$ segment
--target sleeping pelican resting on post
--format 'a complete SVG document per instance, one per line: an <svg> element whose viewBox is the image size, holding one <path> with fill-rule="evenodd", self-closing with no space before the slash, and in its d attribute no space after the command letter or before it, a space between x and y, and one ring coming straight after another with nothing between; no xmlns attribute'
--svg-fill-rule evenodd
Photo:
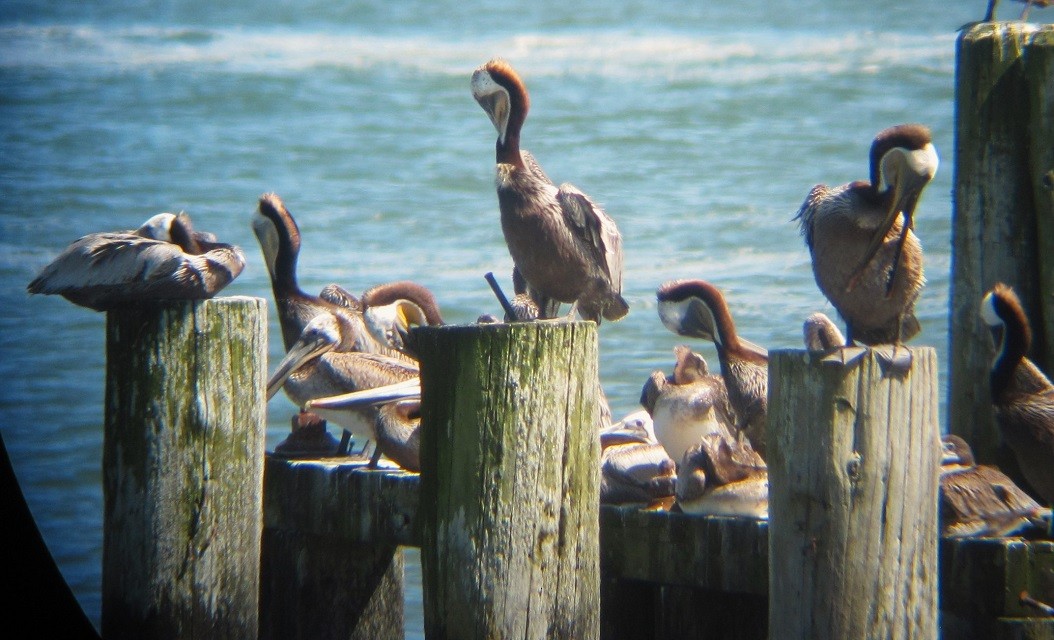
<svg viewBox="0 0 1054 640"><path fill-rule="evenodd" d="M856 181L833 188L822 184L813 187L796 216L812 257L813 272L818 286L846 322L848 344L893 345L891 354L881 349L878 354L898 367L910 366L910 352L896 348L921 330L913 309L924 283L922 248L913 230L913 214L922 191L935 175L939 162L928 128L915 124L905 124L884 129L874 138L870 153L870 181Z"/></svg>
<svg viewBox="0 0 1054 640"><path fill-rule="evenodd" d="M239 247L218 242L212 234L194 231L188 214L161 213L152 217L135 231L91 233L73 242L26 287L30 294L59 294L78 305L101 311L140 301L170 299L210 299L240 274L246 264L244 254Z"/></svg>
<svg viewBox="0 0 1054 640"><path fill-rule="evenodd" d="M520 135L529 107L529 98L525 85L515 70L504 60L492 60L473 72L471 83L473 96L485 111L498 132L496 147L496 182L503 233L517 272L524 280L544 319L561 303L572 303L584 320L618 320L628 313L628 304L621 295L623 258L620 234L613 220L585 194L570 184L554 185L527 151L520 148Z"/></svg>

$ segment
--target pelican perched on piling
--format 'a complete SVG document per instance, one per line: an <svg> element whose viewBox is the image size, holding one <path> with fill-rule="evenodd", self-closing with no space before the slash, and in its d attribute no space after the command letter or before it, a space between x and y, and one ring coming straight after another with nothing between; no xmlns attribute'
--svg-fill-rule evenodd
<svg viewBox="0 0 1054 640"><path fill-rule="evenodd" d="M1003 439L1014 453L1024 478L1048 506L1054 503L1054 387L1047 376L1026 357L1031 346L1032 334L1028 319L1019 299L1013 289L998 282L984 297L981 306L982 318L995 335L998 351L990 373L990 387L997 420Z"/></svg>
<svg viewBox="0 0 1054 640"><path fill-rule="evenodd" d="M715 344L728 397L736 416L736 431L745 433L756 451L763 456L766 449L767 394L768 384L768 355L766 350L739 337L733 319L723 295L714 285L701 280L676 280L663 283L657 291L658 313L664 325L671 331L679 335L710 340Z"/></svg>
<svg viewBox="0 0 1054 640"><path fill-rule="evenodd" d="M671 459L678 461L682 459L686 451L699 442L703 436L712 433L720 433L728 437L736 431L735 414L730 404L724 379L719 375L710 374L706 362L700 354L692 352L688 346L679 345L675 350L676 363L671 377L660 371L653 372L642 388L640 403L651 416L655 436L665 449Z"/></svg>
<svg viewBox="0 0 1054 640"><path fill-rule="evenodd" d="M673 496L676 479L676 465L656 439L651 427L651 418L646 411L637 411L626 416L621 420L600 431L601 457L601 477L600 500L602 504L648 504Z"/></svg>
<svg viewBox="0 0 1054 640"><path fill-rule="evenodd" d="M898 366L910 365L910 354L898 354L896 347L921 330L913 309L924 283L922 247L913 230L913 214L922 191L935 175L939 162L928 128L917 124L903 124L880 131L873 140L870 153L870 181L856 181L833 188L819 183L811 189L796 217L812 257L813 272L818 286L846 322L848 344L859 342L869 345L893 345L892 354L879 353Z"/></svg>
<svg viewBox="0 0 1054 640"><path fill-rule="evenodd" d="M498 133L496 148L496 182L503 233L518 274L523 277L543 316L551 317L559 303L572 303L582 317L599 323L601 319L616 320L628 314L628 305L621 294L623 261L621 236L613 220L585 194L570 184L555 186L531 155L520 148L521 130L526 118L530 101L526 87L517 72L504 60L491 60L474 71L471 82L473 96L487 114Z"/></svg>
<svg viewBox="0 0 1054 640"><path fill-rule="evenodd" d="M168 299L207 299L215 295L240 274L245 265L245 256L239 247L218 242L213 234L194 231L188 214L161 213L152 217L136 230L88 234L71 244L29 283L27 290L30 294L58 294L78 305L101 311L140 301Z"/></svg>
<svg viewBox="0 0 1054 640"><path fill-rule="evenodd" d="M766 464L745 439L734 439L714 432L703 437L700 442L687 451L679 466L676 494L676 503L682 512L707 515L743 516L761 519L768 519L768 480Z"/></svg>
<svg viewBox="0 0 1054 640"><path fill-rule="evenodd" d="M322 313L313 318L276 368L267 384L267 399L271 398L280 388L284 389L294 403L329 421L339 425L359 440L378 442L377 451L390 457L398 456L390 444L385 444L379 437L378 426L380 419L406 418L410 412L379 415L380 409L374 405L332 409L313 405L312 401L393 384L418 380L419 371L416 364L405 358L395 358L381 354L358 352L348 348L348 342L354 340L354 328L343 313ZM387 439L399 441L398 434Z"/></svg>
<svg viewBox="0 0 1054 640"><path fill-rule="evenodd" d="M958 435L947 435L942 438L942 454L940 484L940 513L942 524L942 535L950 537L1001 537L1014 534L1027 527L1047 528L1046 521L1050 516L1050 509L1045 509L996 467L988 465L976 465L971 447Z"/></svg>

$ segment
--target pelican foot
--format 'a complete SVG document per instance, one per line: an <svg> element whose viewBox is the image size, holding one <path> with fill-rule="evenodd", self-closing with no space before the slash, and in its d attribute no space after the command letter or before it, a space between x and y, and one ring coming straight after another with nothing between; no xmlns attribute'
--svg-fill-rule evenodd
<svg viewBox="0 0 1054 640"><path fill-rule="evenodd" d="M912 351L905 346L893 344L894 345L878 345L871 347L880 361L896 371L905 372L911 368L912 360Z"/></svg>
<svg viewBox="0 0 1054 640"><path fill-rule="evenodd" d="M328 433L326 421L314 414L308 413L301 413L292 418L292 431L286 439L276 445L273 452L275 456L288 459L303 459L333 457L340 455L338 440Z"/></svg>
<svg viewBox="0 0 1054 640"><path fill-rule="evenodd" d="M370 469L377 469L379 461L381 456L381 452L379 448L376 448L373 453L367 466Z"/></svg>
<svg viewBox="0 0 1054 640"><path fill-rule="evenodd" d="M829 353L821 358L821 362L825 364L831 364L844 367L849 367L857 363L866 353L867 349L863 347L852 345L848 345L839 348Z"/></svg>
<svg viewBox="0 0 1054 640"><path fill-rule="evenodd" d="M349 431L343 429L337 450L337 456L346 456L349 454L351 435Z"/></svg>

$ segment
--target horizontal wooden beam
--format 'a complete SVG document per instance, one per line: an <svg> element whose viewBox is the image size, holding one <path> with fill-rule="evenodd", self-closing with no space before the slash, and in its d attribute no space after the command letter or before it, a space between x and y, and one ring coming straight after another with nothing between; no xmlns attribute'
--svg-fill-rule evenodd
<svg viewBox="0 0 1054 640"><path fill-rule="evenodd" d="M306 460L289 460L267 455L264 472L264 528L292 530L304 534L325 536L356 544L392 544L408 546L420 546L419 535L416 529L420 475L393 469L368 469L365 461L358 458L337 458Z"/></svg>
<svg viewBox="0 0 1054 640"><path fill-rule="evenodd" d="M725 517L705 517L662 511L644 511L629 507L602 506L600 510L600 558L603 577L758 595L768 594L768 522L749 519ZM328 543L420 545L416 529L419 475L391 469L368 470L361 459L287 460L269 455L265 464L264 527L326 537ZM1018 602L1020 591L1026 590L1039 601L1054 603L1054 542L1010 539L943 539L940 544L940 604L946 630L954 617L964 616L972 626L984 620L993 625L998 618L1025 618L1039 614Z"/></svg>
<svg viewBox="0 0 1054 640"><path fill-rule="evenodd" d="M600 521L602 576L674 585L705 588L720 591L768 595L768 522L743 518L697 515L606 506L601 508Z"/></svg>

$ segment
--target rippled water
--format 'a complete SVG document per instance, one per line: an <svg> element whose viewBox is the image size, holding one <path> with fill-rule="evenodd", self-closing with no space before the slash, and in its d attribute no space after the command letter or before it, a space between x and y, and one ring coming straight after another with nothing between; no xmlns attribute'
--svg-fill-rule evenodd
<svg viewBox="0 0 1054 640"><path fill-rule="evenodd" d="M494 55L506 57L519 69L533 95L523 141L555 180L573 182L604 205L623 232L630 316L601 329L601 378L616 415L634 410L643 380L655 368L669 368L677 338L663 329L655 313L654 290L664 279L700 276L724 288L743 336L770 348L799 346L801 320L815 309L834 314L813 283L807 252L792 219L811 185L867 178L866 153L875 131L901 121L930 124L944 164L920 203L916 227L926 249L928 284L918 309L925 330L915 343L935 346L946 361L955 29L984 12L983 3L775 1L757 5L684 2L503 3L471 0L453 3L183 3L168 5L5 2L0 8L0 232L0 428L43 534L89 616L99 623L101 558L101 462L104 316L56 299L25 296L25 284L68 243L91 231L134 227L158 210L186 210L198 226L246 248L250 264L227 293L271 297L266 274L249 222L258 194L272 189L284 197L303 231L302 284L310 291L336 281L355 291L387 280L411 278L434 289L449 322L471 322L480 312L500 312L482 276L492 270L506 282L512 266L501 235L492 180L494 130L467 90L471 70ZM284 397L270 403L270 445L283 438L295 408ZM271 359L282 356L277 321L271 317ZM420 618L411 606L407 636L420 637ZM713 349L698 345L714 365Z"/></svg>

